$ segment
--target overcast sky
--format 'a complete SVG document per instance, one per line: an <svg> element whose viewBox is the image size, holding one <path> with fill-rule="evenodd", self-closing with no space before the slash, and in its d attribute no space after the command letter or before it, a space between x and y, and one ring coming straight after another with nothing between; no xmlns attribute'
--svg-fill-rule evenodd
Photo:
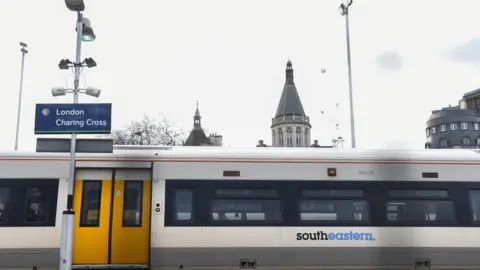
<svg viewBox="0 0 480 270"><path fill-rule="evenodd" d="M199 100L203 126L210 132L216 132L224 136L224 146L254 146L260 138L271 145L271 119L275 114L285 80L285 65L289 58L293 63L295 80L304 108L312 123L312 139L318 139L321 144L328 144L333 136L342 135L346 140L345 147L350 145L347 66L346 55L345 20L338 12L338 0L199 0L181 1L139 0L135 1L105 0L85 0L87 7L85 14L91 21L98 39L92 43L83 43L82 58L93 57L99 65L95 68L84 69L81 84L101 88L103 93L99 99L81 95L80 102L111 102L113 106L113 126L118 128L147 114L163 113L180 128L188 132L192 127L196 101ZM432 110L457 104L463 93L479 88L480 54L480 0L355 0L350 9L352 65L357 148L424 148L425 124ZM0 4L0 23L2 31L0 77L3 130L0 134L0 150L13 149L14 143L21 59L19 41L26 42L30 51L26 58L20 134L20 150L35 148L34 121L35 103L71 103L72 96L52 98L50 92L52 86L73 86L72 72L59 70L57 64L63 58L75 59L75 14L66 9L63 0L2 0Z"/></svg>

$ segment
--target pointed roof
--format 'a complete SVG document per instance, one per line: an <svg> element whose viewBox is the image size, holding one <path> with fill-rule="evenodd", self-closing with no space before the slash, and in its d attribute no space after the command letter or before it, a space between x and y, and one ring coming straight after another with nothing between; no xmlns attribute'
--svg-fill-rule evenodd
<svg viewBox="0 0 480 270"><path fill-rule="evenodd" d="M197 102L197 106L194 117L194 128L193 128L184 144L184 146L195 146L212 145L211 141L209 139L206 135L201 126L201 118L198 106L198 100Z"/></svg>
<svg viewBox="0 0 480 270"><path fill-rule="evenodd" d="M294 81L292 62L288 60L286 68L286 80L281 97L277 110L275 117L286 115L301 115L306 116L297 90Z"/></svg>

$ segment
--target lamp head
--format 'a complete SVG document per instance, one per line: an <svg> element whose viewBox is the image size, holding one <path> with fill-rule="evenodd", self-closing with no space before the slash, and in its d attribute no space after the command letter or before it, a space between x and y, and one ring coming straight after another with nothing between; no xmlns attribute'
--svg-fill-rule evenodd
<svg viewBox="0 0 480 270"><path fill-rule="evenodd" d="M67 91L68 90L62 87L54 87L50 90L52 91L52 96L56 97L57 96L62 96L66 94Z"/></svg>

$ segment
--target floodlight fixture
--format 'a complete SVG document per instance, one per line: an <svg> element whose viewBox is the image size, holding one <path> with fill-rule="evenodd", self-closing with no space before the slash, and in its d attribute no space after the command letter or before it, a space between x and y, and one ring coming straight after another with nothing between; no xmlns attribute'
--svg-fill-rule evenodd
<svg viewBox="0 0 480 270"><path fill-rule="evenodd" d="M64 87L52 87L51 92L52 90L52 96L56 97L57 96L61 96L66 95L66 94L68 90L69 89L62 88Z"/></svg>
<svg viewBox="0 0 480 270"><path fill-rule="evenodd" d="M59 69L64 70L70 69L68 68L71 67L72 63L70 60L66 59L62 59L59 63L58 65Z"/></svg>
<svg viewBox="0 0 480 270"><path fill-rule="evenodd" d="M91 58L88 58L84 59L83 63L89 68L96 67L97 65L97 64L94 59L90 57Z"/></svg>
<svg viewBox="0 0 480 270"><path fill-rule="evenodd" d="M70 11L79 12L81 12L85 10L85 5L83 0L65 0L65 3L67 7Z"/></svg>
<svg viewBox="0 0 480 270"><path fill-rule="evenodd" d="M97 88L91 87L87 87L85 90L85 94L93 97L97 97L97 99L100 95L101 91L102 90Z"/></svg>

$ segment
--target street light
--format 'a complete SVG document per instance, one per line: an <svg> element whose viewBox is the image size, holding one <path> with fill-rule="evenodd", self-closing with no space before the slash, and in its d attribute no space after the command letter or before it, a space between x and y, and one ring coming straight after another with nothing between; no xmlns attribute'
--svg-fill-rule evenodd
<svg viewBox="0 0 480 270"><path fill-rule="evenodd" d="M22 55L21 66L20 85L19 89L18 106L17 118L16 129L15 143L14 150L18 150L19 130L20 126L21 106L23 88L23 84L24 66L25 56L28 52L26 43L20 42L21 49Z"/></svg>
<svg viewBox="0 0 480 270"><path fill-rule="evenodd" d="M79 83L81 68L85 66L91 68L97 65L95 61L90 57L81 62L81 49L82 41L94 41L96 37L93 31L90 20L84 18L82 12L85 8L83 0L64 0L68 9L77 13L76 30L77 35L76 40L76 52L75 63L67 59L63 59L58 65L61 70L74 68L74 88L72 89L58 87L52 88L52 96L61 96L69 93L73 93L73 104L78 104L78 98L80 93L84 93L91 96L98 97L100 94L100 89L90 87L83 89L79 89ZM68 185L68 192L66 209L62 214L62 226L60 252L60 270L72 270L73 230L74 226L74 217L75 213L73 207L73 192L75 177L75 165L76 133L71 133L70 159Z"/></svg>
<svg viewBox="0 0 480 270"><path fill-rule="evenodd" d="M356 148L355 131L355 122L354 118L353 99L352 75L351 66L350 42L349 23L349 7L353 4L353 0L347 0L346 3L343 3L339 6L340 14L345 17L346 21L346 31L347 53L348 74L349 86L349 92L350 114L350 120L351 142L352 148Z"/></svg>

